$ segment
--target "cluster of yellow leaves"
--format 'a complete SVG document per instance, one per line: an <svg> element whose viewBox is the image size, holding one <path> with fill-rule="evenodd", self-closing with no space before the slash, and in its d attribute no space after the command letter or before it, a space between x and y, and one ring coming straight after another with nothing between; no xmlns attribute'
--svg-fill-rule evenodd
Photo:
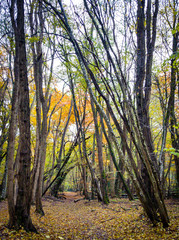
<svg viewBox="0 0 179 240"><path fill-rule="evenodd" d="M17 231L7 229L5 226L8 220L6 203L1 204L0 215L0 239L123 239L127 240L132 239L154 239L179 239L179 207L178 203L169 201L167 205L170 217L170 227L167 229L163 229L160 223L157 227L153 227L143 214L143 211L138 200L131 202L127 200L121 200L117 199L113 200L107 207L96 201L90 201L82 200L75 203L74 201L69 199L65 200L56 200L49 198L43 200L45 215L43 218L34 213L34 208L32 208L32 219L39 233L37 234L31 233L27 233L23 230Z"/></svg>
<svg viewBox="0 0 179 240"><path fill-rule="evenodd" d="M10 71L7 63L8 61L7 62L8 56L6 51L2 46L0 49L0 88L1 88L4 81L3 78L7 80L7 78L10 78Z"/></svg>

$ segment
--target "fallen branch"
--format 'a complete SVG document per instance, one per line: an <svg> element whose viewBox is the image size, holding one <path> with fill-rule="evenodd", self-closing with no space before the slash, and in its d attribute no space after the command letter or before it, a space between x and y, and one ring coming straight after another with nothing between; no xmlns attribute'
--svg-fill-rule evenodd
<svg viewBox="0 0 179 240"><path fill-rule="evenodd" d="M115 219L113 216L112 218L105 220L104 220L99 223L102 223Z"/></svg>
<svg viewBox="0 0 179 240"><path fill-rule="evenodd" d="M125 208L121 206L122 209L126 211L128 211L132 209L130 208Z"/></svg>
<svg viewBox="0 0 179 240"><path fill-rule="evenodd" d="M75 199L74 201L75 203L82 200L87 200L85 198L81 198L79 199Z"/></svg>

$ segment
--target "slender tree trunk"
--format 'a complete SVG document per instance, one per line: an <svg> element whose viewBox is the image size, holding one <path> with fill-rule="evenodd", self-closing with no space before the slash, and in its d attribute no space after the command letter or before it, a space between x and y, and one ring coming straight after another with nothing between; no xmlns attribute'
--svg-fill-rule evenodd
<svg viewBox="0 0 179 240"><path fill-rule="evenodd" d="M61 140L61 144L59 153L57 163L57 172L61 167L62 163L61 159L62 161L62 152L64 145L65 138L67 129L68 129L68 127L71 115L72 107L73 105L71 101L71 104L67 119L64 129ZM52 189L51 193L56 197L57 197L60 185L61 185L61 181L60 178L58 178L55 183Z"/></svg>
<svg viewBox="0 0 179 240"><path fill-rule="evenodd" d="M170 130L171 136L172 146L178 153L179 151L179 131L177 126L178 122L176 118L175 111L175 103L176 105L175 97L176 99L175 94L177 85L177 81L179 81L179 69L176 64L177 58L176 53L177 55L178 47L179 35L179 31L176 30L177 32L173 34L173 45L172 49L174 57L172 58L171 63L171 75L170 94L170 103L169 101L170 107ZM176 170L176 174L178 191L178 196L179 194L179 157L178 155L174 155L174 158ZM173 29L175 29L178 23L177 22L177 16L176 12L177 6L174 6L175 12L174 16ZM179 94L179 88L178 90L178 96Z"/></svg>
<svg viewBox="0 0 179 240"><path fill-rule="evenodd" d="M31 4L31 11L29 15L30 24L31 30L31 36L37 35L39 27L40 31L38 36L39 38L38 42L34 43L32 42L33 63L34 65L34 76L36 87L36 117L37 121L36 138L36 146L34 160L34 168L32 172L33 176L32 182L33 190L33 201L36 200L36 212L40 213L40 214L44 215L41 197L42 199L43 185L43 179L44 171L46 156L46 144L48 134L47 125L47 118L49 107L48 108L49 95L49 87L51 79L50 75L48 85L45 95L43 89L43 77L42 56L43 52L42 51L42 46L44 26L44 18L42 12L42 1L38 1L37 5ZM51 70L52 72L53 64L53 60L52 58ZM34 29L34 21L36 25L36 29ZM35 20L33 19L33 15L35 15ZM41 109L42 111L42 118L41 115Z"/></svg>
<svg viewBox="0 0 179 240"><path fill-rule="evenodd" d="M82 165L81 168L82 166L82 172L83 186L83 193L85 197L85 199L88 199L89 198L88 194L87 183L87 176L86 165Z"/></svg>
<svg viewBox="0 0 179 240"><path fill-rule="evenodd" d="M12 228L15 224L15 208L13 191L14 189L14 173L13 169L14 161L14 153L15 139L17 119L18 103L18 99L19 79L19 49L17 45L17 38L16 41L15 50L14 69L14 73L15 79L13 87L12 100L12 104L11 115L9 131L8 143L7 152L8 175L8 181L7 183L8 187L7 191L8 201L9 221L9 227ZM16 23L14 17L15 1L12 1L10 9L11 19L12 25L15 33L16 30L17 31ZM18 34L16 32L15 36L16 38Z"/></svg>
<svg viewBox="0 0 179 240"><path fill-rule="evenodd" d="M93 112L93 116L95 127L95 133L97 145L98 157L99 168L100 172L100 176L101 190L103 197L103 203L108 205L109 201L107 193L107 180L106 178L104 169L103 164L103 159L102 142L102 136L100 135L98 123L97 117L97 113L95 109L94 103L92 98L90 99L92 111Z"/></svg>
<svg viewBox="0 0 179 240"><path fill-rule="evenodd" d="M37 186L38 182L40 166L39 156L40 144L41 121L41 106L40 95L40 91L39 78L42 76L39 76L39 57L41 53L39 53L39 51L37 56L36 49L40 50L39 49L39 47L35 47L35 42L32 41L31 46L33 58L34 82L35 80L36 90L35 92L36 96L36 122L37 120L36 129L36 144L34 158L34 164L32 174L33 178L32 179L32 202L36 201L35 200ZM35 10L36 9L34 4L31 3L30 7L29 20L30 24L31 36L32 38L36 33L37 35L37 30L38 26L35 22L34 18L38 19L37 18L37 14Z"/></svg>
<svg viewBox="0 0 179 240"><path fill-rule="evenodd" d="M52 163L52 167L50 171L50 173L45 185L46 185L44 189L46 189L49 184L54 173L55 166L56 156L56 150L57 140L59 137L59 128L61 120L61 113L60 115L57 127L55 130L55 135L53 139L53 145L52 160L53 158Z"/></svg>
<svg viewBox="0 0 179 240"><path fill-rule="evenodd" d="M109 179L110 189L110 194L112 198L115 197L115 184L114 169L114 165L112 160L112 156L111 158L110 154L108 154L109 160L110 158L109 171L109 175L110 181Z"/></svg>
<svg viewBox="0 0 179 240"><path fill-rule="evenodd" d="M110 182L109 180L110 187L110 191L111 197L114 197L115 195L115 178L114 171L114 167L113 158L112 160L110 149L107 151L109 151L109 155L108 158L110 159L109 170L110 173L109 174ZM112 140L110 132L108 132L108 137L110 143ZM110 120L110 118L109 113L107 109L106 111L106 114ZM109 101L109 96L108 99ZM102 128L103 130L103 125ZM109 146L108 147L109 149Z"/></svg>

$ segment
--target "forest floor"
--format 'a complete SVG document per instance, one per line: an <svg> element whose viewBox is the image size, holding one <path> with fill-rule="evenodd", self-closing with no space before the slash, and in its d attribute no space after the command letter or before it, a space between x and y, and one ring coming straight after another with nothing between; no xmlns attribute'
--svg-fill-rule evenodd
<svg viewBox="0 0 179 240"><path fill-rule="evenodd" d="M81 240L85 239L94 240L100 239L106 240L110 239L127 240L138 239L149 240L159 240L163 239L172 240L179 240L179 201L175 200L166 200L166 203L170 219L170 225L168 229L163 229L161 223L156 227L153 226L145 216L139 200L131 201L124 199L111 199L110 204L106 206L95 200L91 201L85 200L76 193L64 193L59 200L49 196L43 197L43 203L45 214L45 216L41 217L35 213L35 208L33 205L31 214L33 222L38 231L38 234L32 233L27 233L23 230L17 231L7 229L8 218L7 201L0 202L0 239L33 239L37 240L46 239L60 239L69 240L74 239Z"/></svg>

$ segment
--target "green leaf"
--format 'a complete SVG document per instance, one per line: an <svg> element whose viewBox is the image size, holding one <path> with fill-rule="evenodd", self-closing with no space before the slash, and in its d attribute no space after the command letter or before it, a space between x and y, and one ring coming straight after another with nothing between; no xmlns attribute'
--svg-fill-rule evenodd
<svg viewBox="0 0 179 240"><path fill-rule="evenodd" d="M179 157L179 152L169 152L172 154L178 157Z"/></svg>
<svg viewBox="0 0 179 240"><path fill-rule="evenodd" d="M172 30L172 35L176 34L177 32L177 30L175 29Z"/></svg>

